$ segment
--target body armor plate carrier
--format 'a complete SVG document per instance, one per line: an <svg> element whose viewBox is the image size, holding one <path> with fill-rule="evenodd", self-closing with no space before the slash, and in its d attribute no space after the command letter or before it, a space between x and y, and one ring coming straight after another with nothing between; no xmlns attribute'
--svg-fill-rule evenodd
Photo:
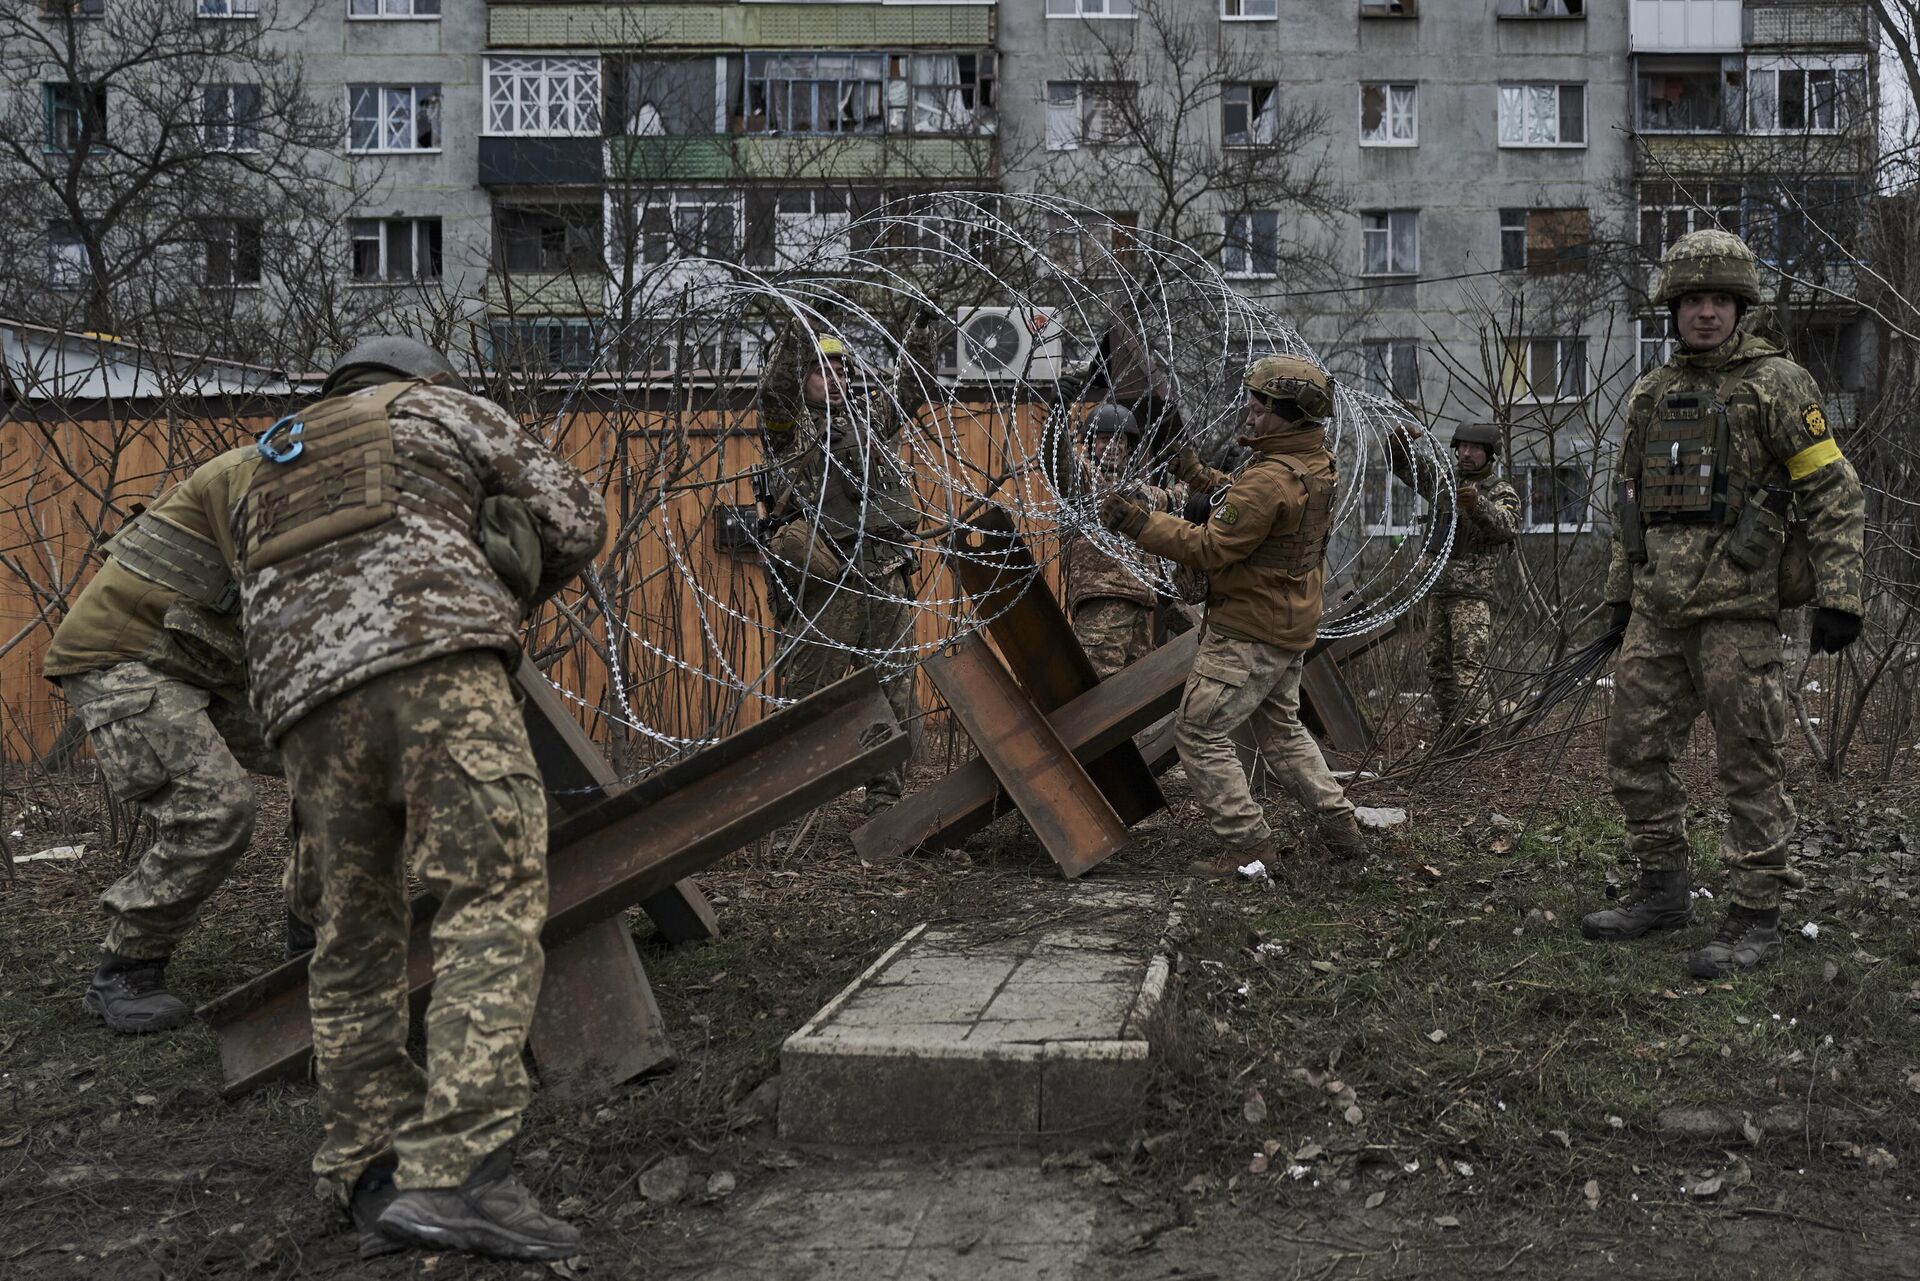
<svg viewBox="0 0 1920 1281"><path fill-rule="evenodd" d="M474 534L477 528L477 499L468 486L425 457L396 447L388 414L393 401L421 383L406 380L322 402L303 416L299 436L303 448L284 461L271 455L258 469L249 490L240 536L248 573L280 563L389 522L403 508L432 514Z"/></svg>
<svg viewBox="0 0 1920 1281"><path fill-rule="evenodd" d="M1274 460L1288 469L1305 488L1306 498L1299 525L1292 532L1271 534L1248 555L1246 563L1260 568L1275 569L1292 578L1303 578L1323 563L1333 521L1333 498L1338 476L1319 477L1309 473L1292 458L1280 454Z"/></svg>
<svg viewBox="0 0 1920 1281"><path fill-rule="evenodd" d="M221 614L232 614L238 606L238 587L217 544L148 511L127 522L107 544L107 554L131 572Z"/></svg>

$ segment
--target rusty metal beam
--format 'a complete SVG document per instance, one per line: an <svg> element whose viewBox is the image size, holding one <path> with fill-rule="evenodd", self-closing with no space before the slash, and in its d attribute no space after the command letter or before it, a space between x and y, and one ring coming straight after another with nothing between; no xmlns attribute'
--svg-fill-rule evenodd
<svg viewBox="0 0 1920 1281"><path fill-rule="evenodd" d="M1083 763L1100 759L1175 709L1198 647L1199 633L1192 630L1080 695L1048 719L1059 740ZM856 829L851 835L857 852L868 858L894 857L925 844L953 845L1015 807L986 759L974 759ZM1170 723L1148 742L1156 764L1163 769L1171 762L1173 737Z"/></svg>
<svg viewBox="0 0 1920 1281"><path fill-rule="evenodd" d="M1049 716L1100 682L1060 606L1048 588L1030 551L1015 529L1008 510L991 505L956 536L948 561L979 615L989 619L987 630L1010 670L1043 716ZM1114 810L1129 826L1166 806L1153 773L1131 743L1121 743L1107 755L1087 762L1087 771Z"/></svg>
<svg viewBox="0 0 1920 1281"><path fill-rule="evenodd" d="M1128 829L1080 764L980 637L972 634L924 664L924 668L1040 840L1068 878L1075 878L1128 845Z"/></svg>
<svg viewBox="0 0 1920 1281"><path fill-rule="evenodd" d="M905 761L908 745L871 671L860 671L679 764L562 818L550 829L550 912L541 939L551 950L618 917L618 913L853 786L879 769ZM304 1071L312 1053L304 957L215 1000L198 1011L217 1031L229 1098L260 1084ZM430 904L416 904L407 965L410 1000L417 1015L431 988ZM564 993L549 978L540 1001L581 1004L596 999L573 980ZM637 989L618 974L611 1019L644 1005ZM599 977L595 966L563 963L565 971ZM602 1063L597 1077L582 1071L588 1082L617 1068ZM575 1040L589 1046L597 1035L586 1030Z"/></svg>

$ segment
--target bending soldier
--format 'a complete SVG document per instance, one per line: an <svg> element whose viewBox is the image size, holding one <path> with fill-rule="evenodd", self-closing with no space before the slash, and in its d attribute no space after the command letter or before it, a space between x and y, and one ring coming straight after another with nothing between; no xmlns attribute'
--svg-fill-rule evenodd
<svg viewBox="0 0 1920 1281"><path fill-rule="evenodd" d="M521 1054L544 969L540 932L547 908L545 794L509 677L524 615L587 565L605 538L605 512L586 480L493 404L460 390L443 355L407 338L376 338L354 346L330 372L317 405L269 431L241 516L242 596L254 702L269 740L280 747L303 832L297 883L318 901L309 994L324 1137L312 1167L342 1198L360 1229L363 1256L383 1251L389 1239L520 1259L563 1259L581 1248L577 1230L545 1214L512 1176L509 1147L529 1095ZM431 924L434 965L424 1073L407 1054L407 872L440 902Z"/></svg>
<svg viewBox="0 0 1920 1281"><path fill-rule="evenodd" d="M1498 571L1518 534L1521 508L1516 490L1495 468L1503 435L1495 424L1462 424L1452 436L1457 472L1455 529L1448 560L1429 594L1427 608L1427 670L1441 734L1463 744L1473 744L1485 731L1490 699L1483 677L1492 637L1492 606L1499 592ZM1435 478L1418 470L1398 431L1388 439L1388 462L1396 478L1430 498Z"/></svg>
<svg viewBox="0 0 1920 1281"><path fill-rule="evenodd" d="M1838 651L1856 640L1862 623L1864 500L1858 477L1837 448L1814 379L1773 342L1740 329L1743 312L1760 301L1757 260L1742 240L1726 231L1710 230L1683 235L1666 253L1654 301L1666 304L1680 340L1671 358L1632 389L1619 461L1612 552L1606 587L1615 629L1624 629L1607 743L1610 778L1627 823L1626 861L1639 869L1639 886L1618 907L1588 914L1581 925L1589 939L1622 940L1692 922L1685 789L1673 765L1703 709L1711 720L1728 819L1721 843L1732 904L1713 940L1684 958L1688 972L1705 979L1771 962L1780 954L1779 907L1784 888L1801 883L1786 854L1796 819L1784 786L1782 749L1789 725L1780 651L1780 611L1805 601L1797 592L1783 599L1783 557L1789 541L1789 510L1803 521L1816 579L1813 651Z"/></svg>
<svg viewBox="0 0 1920 1281"><path fill-rule="evenodd" d="M57 682L87 731L110 788L152 825L156 841L99 900L109 919L101 960L83 1003L116 1033L148 1033L180 1027L192 1017L189 1007L166 989L163 971L200 909L248 849L257 807L247 769L279 773L247 710L230 519L259 457L251 445L226 452L201 466L153 507L129 521L107 545L108 557L57 629L44 662L44 675ZM290 921L288 955L312 945L305 927Z"/></svg>
<svg viewBox="0 0 1920 1281"><path fill-rule="evenodd" d="M1326 373L1299 357L1271 356L1255 362L1245 377L1248 399L1242 442L1255 453L1204 526L1155 511L1121 494L1101 501L1102 522L1153 553L1211 574L1204 635L1177 714L1176 743L1182 764L1224 850L1218 858L1194 864L1194 875L1226 876L1251 861L1273 863L1280 845L1254 797L1229 735L1250 720L1263 758L1313 818L1320 838L1339 857L1363 854L1366 846L1344 791L1328 770L1320 749L1299 719L1299 678L1323 611L1324 557L1338 475L1321 426L1333 407ZM1176 465L1176 475L1195 490L1213 490L1230 480L1185 450Z"/></svg>

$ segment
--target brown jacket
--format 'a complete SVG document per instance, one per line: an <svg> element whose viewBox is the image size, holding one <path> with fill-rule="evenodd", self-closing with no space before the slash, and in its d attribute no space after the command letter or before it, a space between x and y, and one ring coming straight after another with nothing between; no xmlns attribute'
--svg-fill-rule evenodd
<svg viewBox="0 0 1920 1281"><path fill-rule="evenodd" d="M1286 650L1303 651L1313 646L1323 609L1324 560L1316 556L1310 569L1299 576L1249 560L1265 544L1299 532L1307 515L1310 481L1330 487L1337 482L1335 463L1319 427L1243 441L1257 453L1255 459L1241 472L1206 526L1194 525L1177 516L1153 512L1137 541L1144 550L1210 573L1207 626L1227 636L1272 644ZM1196 489L1217 487L1231 478L1203 466L1180 477Z"/></svg>

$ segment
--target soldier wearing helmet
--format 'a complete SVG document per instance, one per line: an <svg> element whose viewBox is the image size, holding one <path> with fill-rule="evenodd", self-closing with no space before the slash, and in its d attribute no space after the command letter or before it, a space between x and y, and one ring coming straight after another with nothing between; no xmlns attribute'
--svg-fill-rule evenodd
<svg viewBox="0 0 1920 1281"><path fill-rule="evenodd" d="M1277 864L1281 845L1253 796L1230 735L1250 721L1264 761L1310 814L1320 840L1342 857L1364 853L1365 844L1346 796L1299 717L1299 686L1306 653L1314 643L1323 606L1324 559L1338 475L1322 427L1334 407L1326 373L1304 358L1271 355L1253 363L1246 376L1245 428L1240 439L1255 455L1236 478L1207 467L1188 449L1177 460L1176 475L1196 490L1230 486L1205 525L1196 525L1118 493L1102 499L1102 521L1146 550L1210 574L1205 631L1175 722L1178 754L1221 847L1217 857L1194 864L1194 875L1226 876L1250 862Z"/></svg>
<svg viewBox="0 0 1920 1281"><path fill-rule="evenodd" d="M1064 594L1073 629L1097 674L1103 679L1150 653L1154 644L1155 589L1126 564L1085 536L1074 536L1063 546ZM1178 482L1166 487L1134 479L1130 470L1142 432L1136 415L1125 406L1105 400L1087 414L1080 434L1086 443L1069 484L1079 492L1124 490L1158 511L1180 511L1187 499L1186 487Z"/></svg>
<svg viewBox="0 0 1920 1281"><path fill-rule="evenodd" d="M1743 241L1725 231L1705 230L1680 237L1664 258L1653 300L1668 307L1679 341L1671 358L1633 386L1617 466L1612 548L1605 597L1622 640L1608 741L1609 771L1627 826L1625 861L1639 872L1638 887L1618 906L1586 915L1582 931L1593 940L1623 940L1692 922L1685 791L1674 765L1703 709L1712 721L1728 821L1720 842L1729 908L1713 940L1684 958L1689 973L1705 979L1771 962L1781 953L1780 905L1783 889L1803 883L1787 862L1795 815L1784 788L1782 750L1789 726L1779 647L1783 611L1807 602L1782 571L1789 540L1804 537L1814 568L1812 650L1837 652L1859 636L1862 607L1864 500L1859 480L1840 448L1813 378L1768 338L1742 329L1739 320L1761 298L1757 260Z"/></svg>
<svg viewBox="0 0 1920 1281"><path fill-rule="evenodd" d="M768 462L761 470L763 549L776 621L783 633L775 663L783 697L801 699L843 676L859 659L856 651L881 652L911 644L915 612L913 578L920 510L899 440L910 408L923 402L933 360L932 314L923 312L906 335L905 356L889 386L857 395L843 339L800 331L787 335L769 361L761 385L762 426ZM865 808L870 815L899 801L904 787L904 768L894 765L866 782ZM912 716L914 670L905 665L882 673L882 688L903 726Z"/></svg>
<svg viewBox="0 0 1920 1281"><path fill-rule="evenodd" d="M1520 525L1520 504L1516 490L1496 467L1504 435L1496 423L1468 423L1457 426L1451 439L1455 457L1455 525L1447 560L1427 599L1426 667L1443 740L1470 745L1484 733L1490 697L1483 678L1492 635L1492 608L1501 590L1500 576ZM1429 497L1436 478L1429 472L1417 468L1400 427L1388 440L1388 459L1391 470L1403 482Z"/></svg>

